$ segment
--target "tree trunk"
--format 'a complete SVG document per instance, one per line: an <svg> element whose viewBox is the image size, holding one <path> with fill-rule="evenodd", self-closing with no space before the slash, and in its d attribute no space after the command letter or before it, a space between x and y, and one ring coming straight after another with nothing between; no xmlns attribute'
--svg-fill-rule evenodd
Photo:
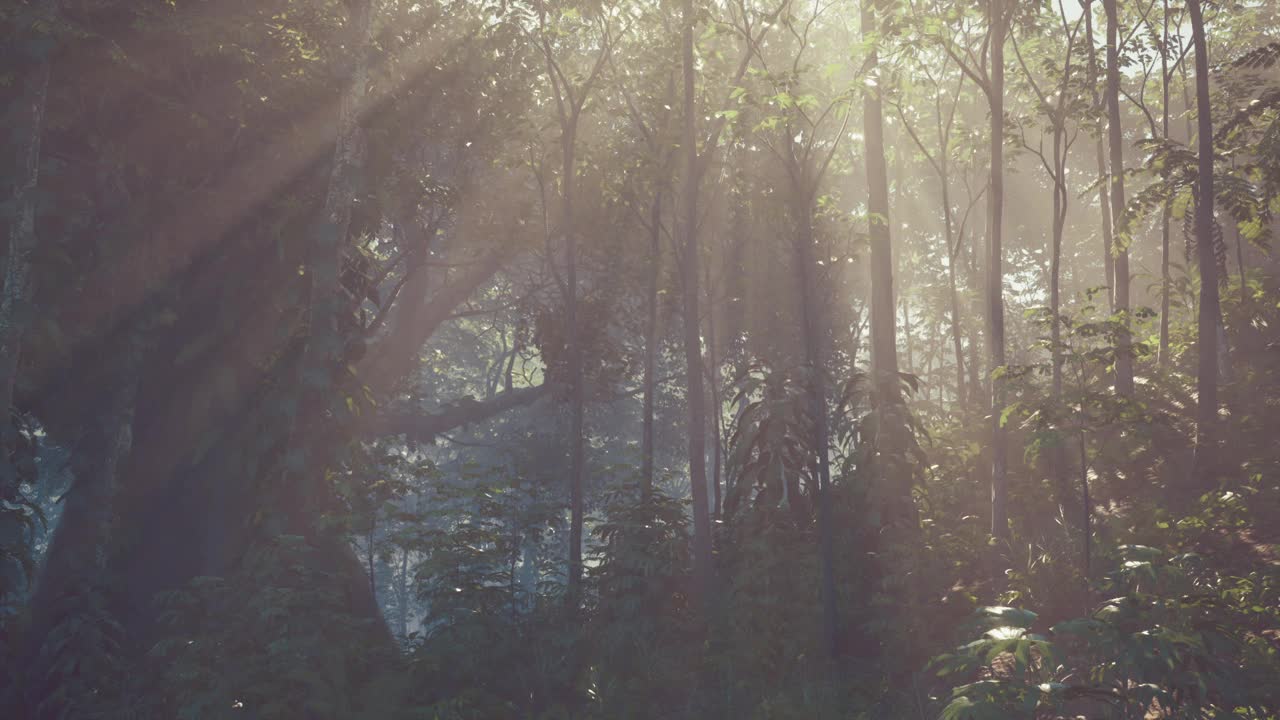
<svg viewBox="0 0 1280 720"><path fill-rule="evenodd" d="M960 249L954 238L952 211L950 204L947 154L949 150L948 143L944 140L939 159L942 200L944 211L944 223L948 260L947 268L950 309L950 324L956 367L956 405L962 407L966 404L965 369L962 335L962 324L958 294L956 266Z"/></svg>
<svg viewBox="0 0 1280 720"><path fill-rule="evenodd" d="M708 280L708 344L707 353L708 357L711 407L710 429L713 441L712 455L713 459L711 482L712 493L711 506L711 515L714 520L720 520L722 509L722 490L723 438L722 425L723 413L720 370L720 359L717 341L714 300L711 296L711 284Z"/></svg>
<svg viewBox="0 0 1280 720"><path fill-rule="evenodd" d="M408 549L402 549L400 570L397 579L397 598L398 602L397 615L398 639L402 642L407 642L408 636L408 626L410 595L409 588L409 553Z"/></svg>
<svg viewBox="0 0 1280 720"><path fill-rule="evenodd" d="M1005 381L995 375L1005 364L1002 231L1003 227L1003 176L1004 44L1006 37L1005 21L1006 11L1004 0L988 0L988 17L991 28L990 57L990 156L989 236L987 282L989 372L991 376L992 394L991 421L992 443L992 502L991 535L998 541L1008 541L1010 533L1008 513L1007 432L1001 419L1005 404Z"/></svg>
<svg viewBox="0 0 1280 720"><path fill-rule="evenodd" d="M114 680L105 673L113 662L102 654L126 638L112 637L109 592L116 586L109 564L116 547L117 499L121 482L120 469L133 448L134 421L145 337L141 320L133 319L111 353L115 366L109 370L102 385L106 388L86 420L81 437L71 456L74 479L64 501L63 517L53 537L39 583L30 601L31 621L25 655L33 717L61 717L69 709L64 702L88 711L98 694L110 691ZM102 676L75 676L65 668L95 668Z"/></svg>
<svg viewBox="0 0 1280 720"><path fill-rule="evenodd" d="M696 116L694 50L693 35L695 20L692 0L682 0L683 121L682 146L685 156L685 181L683 193L683 321L684 326L683 339L687 380L689 473L693 507L695 604L700 610L709 608L710 590L713 574L709 505L706 471L705 435L707 419L700 331L700 264L697 219L698 185L700 177L696 135Z"/></svg>
<svg viewBox="0 0 1280 720"><path fill-rule="evenodd" d="M18 442L17 429L11 417L23 337L32 315L29 306L32 298L31 259L38 242L35 225L42 135L51 64L46 56L33 60L33 66L21 77L21 92L14 115L16 136L14 182L10 198L9 247L4 259L3 292L0 296L0 500L17 508L22 480L14 460ZM23 568L17 559L0 559L0 616L24 584ZM23 524L19 512L6 510L0 516L0 548L22 553Z"/></svg>
<svg viewBox="0 0 1280 720"><path fill-rule="evenodd" d="M871 363L882 426L878 441L880 453L895 453L901 450L900 431L896 419L897 407L901 402L897 356L893 261L887 169L884 147L883 104L878 87L870 87L863 94L863 113L867 176L870 253L871 316L870 321L872 354ZM879 34L879 0L864 0L862 16L864 39L871 40ZM873 45L866 63L869 77L875 77L878 71L878 53ZM905 303L903 308L904 332L909 333L909 317Z"/></svg>
<svg viewBox="0 0 1280 720"><path fill-rule="evenodd" d="M297 371L294 410L288 418L286 467L282 489L295 498L277 530L290 534L307 535L303 524L310 521L320 504L316 478L324 476L325 458L311 458L311 449L319 444L320 426L334 397L333 389L341 382L336 375L346 364L343 358L345 343L342 318L346 303L340 277L358 182L365 157L360 119L368 87L372 0L356 0L350 4L349 36L354 56L340 103L334 156L321 218L309 245L306 264L309 286L307 313L308 333Z"/></svg>
<svg viewBox="0 0 1280 720"><path fill-rule="evenodd" d="M1060 115L1055 118L1054 128L1053 157L1055 167L1052 228L1052 243L1050 265L1051 361L1052 368L1051 390L1055 408L1055 417L1062 407L1063 372L1060 286L1062 246L1069 198L1066 183L1065 116ZM1065 438L1060 435L1054 445L1051 477L1055 480L1059 495L1059 502L1065 504L1069 495L1069 482L1066 467L1066 455Z"/></svg>
<svg viewBox="0 0 1280 720"><path fill-rule="evenodd" d="M1102 0L1107 17L1107 46L1106 91L1110 161L1109 181L1113 231L1117 228L1125 208L1123 140L1119 100L1120 73L1118 39L1119 26L1117 0ZM1126 397L1133 395L1133 359L1129 334L1130 288L1129 255L1125 238L1119 236L1113 246L1115 283L1115 296L1114 311L1121 315L1122 330L1119 337L1115 367L1117 393Z"/></svg>
<svg viewBox="0 0 1280 720"><path fill-rule="evenodd" d="M905 295L909 290L909 288L903 288L904 296L901 301L902 315L902 333L904 338L905 362L905 372L911 373L916 371L916 365L914 357L912 326L912 322L910 312L909 302Z"/></svg>
<svg viewBox="0 0 1280 720"><path fill-rule="evenodd" d="M985 365L985 353L982 320L985 314L980 293L975 293L970 300L970 308L975 319L969 329L969 353L968 370L969 374L968 391L971 404L984 409L989 409L991 396L988 388L983 381L981 368ZM968 274L968 287L976 289L983 286L982 275L978 266L979 252L976 232L971 235L971 244L964 249ZM963 232L958 239L958 244L964 246Z"/></svg>
<svg viewBox="0 0 1280 720"><path fill-rule="evenodd" d="M1052 241L1050 264L1051 357L1052 367L1052 391L1055 401L1061 399L1062 383L1061 325L1059 317L1061 311L1060 294L1060 276L1062 245L1066 215L1065 159L1062 153L1064 130L1060 123L1054 127L1054 153L1055 171L1053 200Z"/></svg>
<svg viewBox="0 0 1280 720"><path fill-rule="evenodd" d="M643 404L641 462L641 499L648 500L653 490L655 439L654 431L655 397L655 380L658 338L658 293L661 269L661 222L662 191L656 190L650 213L650 260L646 304L645 346L643 376Z"/></svg>
<svg viewBox="0 0 1280 720"><path fill-rule="evenodd" d="M367 537L366 556L366 564L370 596L377 606L376 566L375 568L375 544L377 525L377 508L375 505L371 510L369 530Z"/></svg>
<svg viewBox="0 0 1280 720"><path fill-rule="evenodd" d="M1115 272L1113 250L1114 245L1111 204L1109 198L1108 171L1103 137L1100 133L1095 142L1096 164L1100 183L1098 187L1098 197L1102 220L1102 254L1107 291L1108 307L1113 310L1115 306ZM1092 21L1092 0L1085 0L1083 11L1088 54L1087 61L1089 87L1093 89L1093 102L1095 109L1102 104L1097 92L1098 73Z"/></svg>
<svg viewBox="0 0 1280 720"><path fill-rule="evenodd" d="M1158 348L1158 365L1166 368L1169 362L1170 294L1172 286L1170 272L1170 221L1171 211L1170 204L1167 200L1162 206L1161 217L1161 303ZM1168 65L1170 33L1168 23L1169 8L1168 0L1163 0L1162 5L1163 14L1162 41L1160 50L1161 60L1161 76L1162 110L1161 125L1163 138L1168 142L1169 136L1169 109L1170 93L1169 89L1170 75Z"/></svg>
<svg viewBox="0 0 1280 720"><path fill-rule="evenodd" d="M1221 320L1218 268L1215 255L1214 220L1213 134L1209 88L1207 46L1200 0L1187 0L1195 51L1198 151L1198 167L1195 224L1198 263L1201 277L1197 331L1198 357L1195 472L1200 485L1207 486L1213 479L1213 453L1218 417L1218 330Z"/></svg>
<svg viewBox="0 0 1280 720"><path fill-rule="evenodd" d="M571 426L570 432L571 452L570 486L571 506L571 520L569 540L569 568L566 598L571 608L579 607L581 582L583 572L582 557L583 528L585 512L584 501L585 477L584 416L584 382L578 311L577 240L573 217L573 189L575 166L575 150L576 118L564 131L562 142L562 220L566 245L566 314L569 367Z"/></svg>

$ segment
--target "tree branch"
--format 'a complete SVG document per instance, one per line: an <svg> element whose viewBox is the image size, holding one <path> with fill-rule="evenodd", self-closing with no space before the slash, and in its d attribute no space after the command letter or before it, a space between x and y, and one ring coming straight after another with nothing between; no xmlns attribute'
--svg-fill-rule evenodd
<svg viewBox="0 0 1280 720"><path fill-rule="evenodd" d="M486 420L509 410L531 404L549 393L552 386L545 383L540 385L503 391L483 401L467 397L433 412L425 412L404 409L380 412L365 428L366 439L390 435L404 435L410 440L429 443L442 434L469 424Z"/></svg>

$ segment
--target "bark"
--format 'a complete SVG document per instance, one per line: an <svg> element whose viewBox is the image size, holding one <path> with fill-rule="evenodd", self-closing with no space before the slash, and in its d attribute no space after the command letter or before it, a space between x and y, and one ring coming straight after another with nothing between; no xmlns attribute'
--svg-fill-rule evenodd
<svg viewBox="0 0 1280 720"><path fill-rule="evenodd" d="M650 212L650 259L646 303L645 343L643 377L643 403L641 465L641 483L642 499L648 500L652 494L654 474L655 430L654 422L656 391L655 381L658 343L658 322L659 284L661 272L661 232L662 190L656 190Z"/></svg>
<svg viewBox="0 0 1280 720"><path fill-rule="evenodd" d="M1160 367L1167 367L1169 360L1170 300L1171 285L1170 264L1170 221L1171 211L1170 204L1167 200L1162 206L1161 219L1161 303L1158 348L1158 363ZM1168 66L1170 37L1169 30L1169 7L1168 0L1163 0L1162 5L1163 12L1162 41L1160 50L1161 60L1161 80L1162 106L1161 127L1163 139L1169 141L1169 128L1170 74Z"/></svg>
<svg viewBox="0 0 1280 720"><path fill-rule="evenodd" d="M25 655L32 705L38 718L59 710L63 702L87 702L89 697L61 697L61 688L72 682L78 688L95 683L111 683L111 677L77 679L60 674L68 655L90 667L100 666L102 651L95 632L108 632L97 624L98 594L106 594L113 586L109 564L118 541L113 531L117 524L117 500L121 484L120 469L132 450L141 361L145 340L141 323L132 321L113 351L114 367L106 374L105 390L87 417L80 440L72 454L73 483L64 500L63 516L49 548L46 563L30 603L31 623ZM46 642L58 628L81 626L96 629L69 633L65 642Z"/></svg>
<svg viewBox="0 0 1280 720"><path fill-rule="evenodd" d="M584 385L582 351L578 315L577 235L573 217L573 199L576 140L576 113L573 121L563 129L562 148L562 216L566 246L566 315L569 368L571 428L570 433L570 503L571 519L569 543L569 570L566 596L571 608L578 608L583 570L582 561L582 543L583 539L585 472L584 405Z"/></svg>
<svg viewBox="0 0 1280 720"><path fill-rule="evenodd" d="M1095 142L1095 150L1097 170L1100 183L1098 187L1098 197L1102 218L1102 253L1109 308L1114 309L1115 279L1115 272L1113 250L1114 245L1111 204L1109 198L1108 171L1103 137L1100 133ZM1101 108L1102 101L1097 92L1098 73L1092 21L1092 0L1085 0L1083 11L1088 54L1087 65L1089 87L1093 89L1093 103L1095 108Z"/></svg>
<svg viewBox="0 0 1280 720"><path fill-rule="evenodd" d="M982 334L982 319L972 323L969 334L969 358L968 367L969 375L968 390L970 402L982 409L989 409L991 397L989 389L983 381L981 369L984 365L985 351L984 343L985 339ZM968 274L968 287L975 288L984 287L981 273L977 267L979 252L978 244L975 240L965 251ZM970 300L970 304L973 316L977 318L986 318L980 293L976 293ZM957 242L959 246L963 246L964 238L962 232ZM977 238L976 230L972 237Z"/></svg>
<svg viewBox="0 0 1280 720"><path fill-rule="evenodd" d="M478 287L494 276L501 266L502 256L496 252L481 258L449 278L445 285L433 293L428 293L431 277L425 265L410 268L411 277L405 282L391 317L390 329L374 345L358 367L358 374L376 397L387 398L397 386L410 378L419 361L419 351L431 336Z"/></svg>
<svg viewBox="0 0 1280 720"><path fill-rule="evenodd" d="M712 454L713 462L711 480L712 495L711 504L711 512L713 520L719 520L722 512L722 496L723 434L722 430L723 410L721 387L720 358L718 351L712 283L708 279L708 323L707 354L709 373L711 409L710 428L713 443Z"/></svg>
<svg viewBox="0 0 1280 720"><path fill-rule="evenodd" d="M901 452L901 429L898 425L898 407L902 401L899 383L895 313L893 250L890 228L890 214L887 170L884 147L883 101L877 86L863 93L863 112L869 216L871 307L871 363L882 426L877 442L879 452L885 456ZM863 36L868 40L880 31L878 15L884 7L879 0L863 0ZM878 51L872 46L866 63L869 75L874 77L878 70ZM910 333L908 310L904 302L903 309L904 332ZM896 479L883 477L879 480L887 485ZM898 493L892 492L896 502Z"/></svg>
<svg viewBox="0 0 1280 720"><path fill-rule="evenodd" d="M402 549L400 568L396 578L397 612L397 619L398 637L402 643L408 641L408 624L410 598L409 583L409 553L408 549Z"/></svg>
<svg viewBox="0 0 1280 720"><path fill-rule="evenodd" d="M1110 161L1109 183L1113 230L1119 226L1125 203L1123 151L1123 139L1119 100L1120 73L1118 40L1119 26L1117 0L1102 0L1107 17L1107 42L1106 95L1108 119L1108 138ZM1114 311L1120 315L1123 327L1119 335L1115 371L1116 393L1127 397L1133 395L1133 358L1128 330L1130 305L1130 287L1129 256L1126 239L1119 236L1112 250L1114 256L1115 294Z"/></svg>
<svg viewBox="0 0 1280 720"><path fill-rule="evenodd" d="M1004 191L1003 187L1004 45L1006 37L1006 8L1004 0L988 0L988 17L991 29L990 50L990 152L989 229L988 264L986 281L989 365L992 389L991 427L992 439L992 501L991 536L999 541L1008 541L1010 533L1008 512L1007 431L1001 419L1005 403L1005 381L996 374L1005 364L1005 339L1003 293L1003 248L1002 243Z"/></svg>
<svg viewBox="0 0 1280 720"><path fill-rule="evenodd" d="M565 296L570 414L570 529L566 603L575 613L580 604L582 573L582 545L585 510L585 445L584 426L585 396L582 341L579 327L578 256L578 233L575 216L576 142L580 116L592 87L613 50L607 30L601 35L602 47L589 74L576 89L555 59L546 22L546 10L540 6L539 19L546 70L552 86L560 129L561 173L561 231L565 244L566 275L561 287Z"/></svg>
<svg viewBox="0 0 1280 720"><path fill-rule="evenodd" d="M375 556L375 546L377 526L377 509L375 506L370 515L370 522L367 536L366 553L366 569L368 576L368 582L369 594L376 606L378 602L377 598Z"/></svg>
<svg viewBox="0 0 1280 720"><path fill-rule="evenodd" d="M549 394L551 386L544 384L530 387L505 390L483 400L463 399L432 413L415 410L387 410L380 412L363 429L365 437L370 439L388 435L405 435L407 439L430 444L441 434L468 424L482 421L512 409L533 403Z"/></svg>
<svg viewBox="0 0 1280 720"><path fill-rule="evenodd" d="M1209 85L1207 45L1200 0L1186 0L1191 21L1195 56L1198 150L1197 197L1195 211L1195 226L1198 261L1201 279L1197 331L1198 354L1195 474L1201 485L1208 486L1213 478L1213 445L1216 440L1218 419L1218 331L1221 320L1218 268L1214 251L1215 240L1213 231L1214 213L1213 138Z"/></svg>
<svg viewBox="0 0 1280 720"><path fill-rule="evenodd" d="M306 268L309 277L308 316L308 335L298 367L295 408L289 418L288 451L296 456L296 471L286 470L285 488L297 485L298 508L292 515L290 531L297 533L302 529L296 526L318 504L318 495L312 479L323 474L324 459L310 457L328 406L334 401L332 390L339 382L337 374L345 365L343 354L346 340L342 325L346 302L339 279L345 253L359 176L364 159L360 117L368 87L372 0L354 0L349 5L348 32L354 54L346 87L341 96L333 161L321 219L309 246Z"/></svg>
<svg viewBox="0 0 1280 720"><path fill-rule="evenodd" d="M682 0L683 123L682 132L682 150L685 156L685 179L683 193L683 238L683 347L686 361L688 420L688 451L694 527L694 561L695 605L709 607L713 573L708 490L707 486L705 440L707 420L700 331L700 265L697 218L700 171L696 135L696 117L694 49L693 35L695 20L692 0Z"/></svg>
<svg viewBox="0 0 1280 720"><path fill-rule="evenodd" d="M36 228L37 193L45 111L50 75L48 56L33 60L30 69L19 69L20 94L14 111L15 163L12 175L14 182L9 199L12 216L8 230L9 244L4 258L3 291L0 295L0 500L16 507L19 503L22 478L15 458L19 443L18 430L11 417L23 338L30 323L32 294L31 260L38 243ZM17 558L0 558L0 611L16 596L27 580L21 563ZM0 516L0 549L18 556L29 552L23 546L24 527L19 512L5 511Z"/></svg>
<svg viewBox="0 0 1280 720"><path fill-rule="evenodd" d="M1053 159L1055 167L1053 203L1052 242L1050 268L1051 358L1052 371L1051 390L1055 405L1061 407L1063 383L1063 358L1062 354L1060 285L1062 246L1069 199L1066 183L1066 149L1064 145L1065 137L1065 115L1060 114L1055 120L1054 131ZM1059 490L1059 501L1065 503L1068 496L1065 438L1060 437L1054 445L1052 474Z"/></svg>
<svg viewBox="0 0 1280 720"><path fill-rule="evenodd" d="M948 253L948 263L947 267L950 310L950 327L956 366L956 402L959 407L963 407L967 401L965 382L965 365L962 336L962 322L957 285L956 263L958 263L959 243L954 240L954 233L952 213L950 202L946 155L949 151L949 142L944 141L942 151L940 179L942 187L942 201L944 208L945 237Z"/></svg>

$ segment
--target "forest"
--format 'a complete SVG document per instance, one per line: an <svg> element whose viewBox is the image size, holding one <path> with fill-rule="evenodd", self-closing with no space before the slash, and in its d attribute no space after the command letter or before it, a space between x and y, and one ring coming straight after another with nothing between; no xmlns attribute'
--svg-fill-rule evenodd
<svg viewBox="0 0 1280 720"><path fill-rule="evenodd" d="M1280 1L1256 0L0 0L0 459L0 716L16 719L584 720L1280 719L1280 255Z"/></svg>

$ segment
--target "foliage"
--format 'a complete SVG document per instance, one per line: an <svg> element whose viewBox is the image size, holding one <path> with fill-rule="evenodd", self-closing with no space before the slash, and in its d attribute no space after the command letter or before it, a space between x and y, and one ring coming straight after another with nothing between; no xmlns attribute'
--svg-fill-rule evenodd
<svg viewBox="0 0 1280 720"><path fill-rule="evenodd" d="M12 399L0 446L0 707L14 717L499 719L1277 717L1280 506L1280 272L1271 250L1280 203L1280 6L1241 0L1205 1L1209 58L1195 58L1183 2L741 1L171 0L161 3L29 0L0 5L0 356L0 395ZM1213 232L1199 238L1199 119L1212 125ZM687 452L691 435L706 432L710 512L695 519ZM1120 97L1103 98L1101 37L1116 29ZM1211 308L1193 252L1212 241L1222 317ZM1008 479L1009 537L990 526L996 472ZM1004 97L994 97L992 51L1005 50ZM1194 118L1198 79L1209 80L1210 118ZM582 587L565 587L576 550L586 559ZM1218 388L1222 407L1196 415L1204 390ZM712 541L710 567L694 566L694 542ZM1119 133L1122 168L1106 165L1111 130ZM1112 180L1122 177L1130 195L1110 210ZM1116 375L1131 360L1136 389L1124 393ZM708 409L707 428L689 426L698 402ZM988 243L1002 208L1004 246ZM870 256L893 261L872 279ZM1133 277L1113 277L1124 252Z"/></svg>

